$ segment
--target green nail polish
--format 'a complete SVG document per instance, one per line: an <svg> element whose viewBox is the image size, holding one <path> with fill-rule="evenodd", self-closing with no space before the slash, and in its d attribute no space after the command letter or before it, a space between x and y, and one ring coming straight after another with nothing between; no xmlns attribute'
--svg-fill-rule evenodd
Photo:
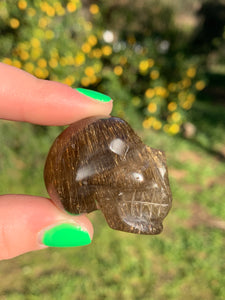
<svg viewBox="0 0 225 300"><path fill-rule="evenodd" d="M42 241L43 244L47 246L54 247L68 247L83 246L91 243L91 239L88 232L83 230L81 227L78 227L72 224L63 223L56 226L45 231Z"/></svg>
<svg viewBox="0 0 225 300"><path fill-rule="evenodd" d="M108 102L112 99L108 96L103 94L102 93L87 89L81 88L77 88L76 90L81 93L85 95L101 102Z"/></svg>

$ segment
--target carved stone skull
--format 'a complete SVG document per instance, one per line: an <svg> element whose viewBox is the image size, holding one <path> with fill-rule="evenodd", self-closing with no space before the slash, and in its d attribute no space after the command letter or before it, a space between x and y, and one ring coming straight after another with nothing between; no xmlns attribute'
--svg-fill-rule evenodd
<svg viewBox="0 0 225 300"><path fill-rule="evenodd" d="M171 208L172 198L169 183L165 157L164 152L145 146L129 125L124 120L114 117L92 117L72 124L56 139L51 148L46 161L44 176L47 189L52 199L58 206L73 214L87 213L100 209L103 213L109 226L114 229L141 234L159 234L163 228L162 222Z"/></svg>

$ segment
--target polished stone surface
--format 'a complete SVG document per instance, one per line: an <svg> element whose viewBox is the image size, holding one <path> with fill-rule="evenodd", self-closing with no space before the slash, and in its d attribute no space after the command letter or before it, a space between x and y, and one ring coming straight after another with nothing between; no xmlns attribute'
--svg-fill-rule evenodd
<svg viewBox="0 0 225 300"><path fill-rule="evenodd" d="M48 192L53 201L60 207L73 214L88 213L98 209L102 211L109 226L114 229L139 234L159 234L163 228L162 222L171 208L172 198L169 182L165 156L163 152L144 145L127 122L119 118L113 117L92 117L77 122L69 126L54 142L47 157L44 174L45 181Z"/></svg>

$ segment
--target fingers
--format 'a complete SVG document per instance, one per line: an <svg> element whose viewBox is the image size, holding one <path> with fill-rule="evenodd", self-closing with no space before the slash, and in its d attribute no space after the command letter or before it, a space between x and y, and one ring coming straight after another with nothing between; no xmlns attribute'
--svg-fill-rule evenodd
<svg viewBox="0 0 225 300"><path fill-rule="evenodd" d="M69 86L56 82L38 79L22 70L0 63L0 118L9 120L22 121L43 125L66 125L80 119L95 115L109 115L112 109L112 101L108 96L103 99L106 102L96 100L96 97L88 96L69 87Z"/></svg>
<svg viewBox="0 0 225 300"><path fill-rule="evenodd" d="M4 195L0 197L0 259L9 259L27 252L42 249L48 246L60 247L77 246L86 245L90 243L93 235L93 229L91 223L84 215L78 216L72 216L62 212L48 199L34 196L16 195Z"/></svg>

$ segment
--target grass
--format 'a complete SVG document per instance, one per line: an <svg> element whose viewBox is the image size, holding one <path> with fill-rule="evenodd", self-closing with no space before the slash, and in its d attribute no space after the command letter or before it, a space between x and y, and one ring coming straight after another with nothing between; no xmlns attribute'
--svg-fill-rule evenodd
<svg viewBox="0 0 225 300"><path fill-rule="evenodd" d="M158 236L139 236L111 230L106 223L99 211L89 215L95 227L95 235L92 243L89 247L64 249L53 248L23 255L8 261L0 261L0 299L14 300L27 299L58 299L62 300L73 299L119 299L123 300L142 299L172 299L176 300L203 299L209 300L224 299L225 292L224 235L225 204L224 199L224 187L225 177L224 154L225 127L221 116L225 116L225 108L221 106L213 106L208 102L197 102L190 116L198 129L196 139L186 140L179 136L171 137L164 134L148 131L141 131L137 129L147 144L164 150L167 155L173 199L173 208L164 223L164 232ZM42 175L44 161L50 145L61 129L57 127L47 128L26 124L1 121L0 126L0 193L24 193L46 195Z"/></svg>

